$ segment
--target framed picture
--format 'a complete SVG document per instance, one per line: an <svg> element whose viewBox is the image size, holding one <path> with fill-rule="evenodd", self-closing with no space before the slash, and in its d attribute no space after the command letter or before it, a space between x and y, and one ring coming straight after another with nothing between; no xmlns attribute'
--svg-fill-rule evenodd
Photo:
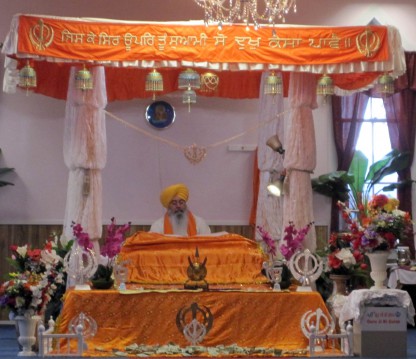
<svg viewBox="0 0 416 359"><path fill-rule="evenodd" d="M145 115L147 122L153 127L157 129L163 129L168 127L174 123L175 117L175 111L173 107L168 103L164 101L155 101L147 107Z"/></svg>

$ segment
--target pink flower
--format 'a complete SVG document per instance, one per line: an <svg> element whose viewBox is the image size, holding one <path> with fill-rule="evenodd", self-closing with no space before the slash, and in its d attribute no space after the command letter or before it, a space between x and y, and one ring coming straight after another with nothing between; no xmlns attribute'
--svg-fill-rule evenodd
<svg viewBox="0 0 416 359"><path fill-rule="evenodd" d="M82 226L78 224L73 223L72 226L73 230L73 234L76 239L77 243L86 250L90 250L93 248L93 244L90 240L88 233L84 232Z"/></svg>
<svg viewBox="0 0 416 359"><path fill-rule="evenodd" d="M124 241L125 234L130 228L131 224L130 222L122 226L117 227L115 219L111 217L111 224L107 228L107 235L104 244L101 249L101 254L111 259L115 257L120 251L122 245Z"/></svg>
<svg viewBox="0 0 416 359"><path fill-rule="evenodd" d="M273 256L276 256L276 252L277 248L276 247L275 242L268 232L261 227L262 226L257 226L257 228L262 238L268 249L268 253Z"/></svg>
<svg viewBox="0 0 416 359"><path fill-rule="evenodd" d="M298 230L295 228L294 224L291 220L288 225L285 229L285 233L284 240L287 244L281 244L279 248L283 256L288 260L292 257L294 253L302 248L302 243L305 237L309 231L313 223L314 222L308 223L305 227Z"/></svg>

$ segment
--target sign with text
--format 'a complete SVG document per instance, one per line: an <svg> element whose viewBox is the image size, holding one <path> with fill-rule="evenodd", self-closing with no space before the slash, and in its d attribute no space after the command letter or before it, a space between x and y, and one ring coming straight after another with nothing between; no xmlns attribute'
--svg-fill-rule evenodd
<svg viewBox="0 0 416 359"><path fill-rule="evenodd" d="M264 63L294 65L329 64L336 64L356 62L373 62L384 61L389 58L387 26L327 27L280 27L273 29L267 26L254 31L247 31L243 25L226 26L221 30L214 26L210 27L192 24L114 22L102 20L87 20L55 17L20 15L18 25L18 52L26 55L88 61L121 61L154 60L165 61L176 60L197 62L240 63Z"/></svg>
<svg viewBox="0 0 416 359"><path fill-rule="evenodd" d="M407 322L406 313L406 309L399 307L365 307L364 314L361 320L361 331L406 331Z"/></svg>

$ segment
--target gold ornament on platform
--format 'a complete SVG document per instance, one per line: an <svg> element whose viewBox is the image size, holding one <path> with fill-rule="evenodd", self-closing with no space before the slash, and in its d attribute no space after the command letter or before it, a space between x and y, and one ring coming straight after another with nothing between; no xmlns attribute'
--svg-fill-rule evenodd
<svg viewBox="0 0 416 359"><path fill-rule="evenodd" d="M37 86L37 77L35 69L30 65L29 61L27 61L27 63L19 72L19 87L23 88L27 90L28 90Z"/></svg>
<svg viewBox="0 0 416 359"><path fill-rule="evenodd" d="M148 73L146 77L145 90L145 91L149 92L153 92L153 100L157 99L156 98L156 92L161 92L164 90L163 77L161 73L160 73L155 69L153 69L152 72Z"/></svg>
<svg viewBox="0 0 416 359"><path fill-rule="evenodd" d="M93 81L91 72L86 68L85 64L82 69L77 72L75 76L75 82L76 88L83 91L92 90L93 88Z"/></svg>
<svg viewBox="0 0 416 359"><path fill-rule="evenodd" d="M192 163L192 164L196 164L200 162L205 158L206 154L206 148L197 146L196 144L191 144L193 145L187 146L184 149L184 154L188 161Z"/></svg>
<svg viewBox="0 0 416 359"><path fill-rule="evenodd" d="M191 290L199 289L208 290L208 284L205 279L207 272L206 266L207 258L201 263L199 259L199 253L198 248L196 248L194 260L192 261L190 257L188 257L189 265L187 269L187 273L188 279L185 283L184 286L185 289L193 289Z"/></svg>
<svg viewBox="0 0 416 359"><path fill-rule="evenodd" d="M265 80L264 87L264 93L265 95L272 94L270 95L282 94L283 90L283 83L281 77L277 75L273 70L266 78Z"/></svg>
<svg viewBox="0 0 416 359"><path fill-rule="evenodd" d="M200 80L201 84L200 89L201 92L212 92L216 90L218 88L219 84L219 76L216 74L210 72L206 72L201 75L201 79Z"/></svg>

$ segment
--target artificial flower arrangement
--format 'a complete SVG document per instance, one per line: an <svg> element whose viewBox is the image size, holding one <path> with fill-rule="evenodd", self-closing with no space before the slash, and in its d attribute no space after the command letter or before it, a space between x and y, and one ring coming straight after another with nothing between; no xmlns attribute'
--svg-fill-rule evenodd
<svg viewBox="0 0 416 359"><path fill-rule="evenodd" d="M411 219L409 213L398 209L399 203L397 199L388 197L382 194L378 194L373 196L368 202L366 207L361 206L358 210L356 218L354 217L355 212L342 202L338 202L343 218L347 225L350 231L346 236L351 236L350 242L354 250L358 250L365 254L371 252L378 250L389 250L394 248L400 240L405 240L413 237L413 228Z"/></svg>
<svg viewBox="0 0 416 359"><path fill-rule="evenodd" d="M284 231L285 233L284 237L285 243L280 245L279 249L284 258L270 265L277 265L282 267L281 272L281 279L279 283L280 287L282 290L290 288L292 282L290 270L285 263L298 251L302 249L302 242L309 231L313 223L312 222L300 229L296 229L293 222L289 222L289 225L285 227ZM268 232L262 227L258 226L257 229L267 250L271 262L273 262L277 254L277 250L276 243Z"/></svg>
<svg viewBox="0 0 416 359"><path fill-rule="evenodd" d="M329 240L329 244L327 248L327 268L330 274L343 275L353 275L356 271L360 269L364 270L368 267L364 259L364 255L357 249L353 249L351 243L353 239L352 235L347 234L331 233Z"/></svg>
<svg viewBox="0 0 416 359"><path fill-rule="evenodd" d="M11 246L12 255L9 261L16 271L8 274L8 280L1 284L0 291L0 307L7 308L16 316L25 316L42 315L45 313L47 305L53 300L61 286L65 286L64 274L62 268L62 258L59 257L54 250L50 240L48 240L44 249L31 249L27 245L21 246Z"/></svg>

